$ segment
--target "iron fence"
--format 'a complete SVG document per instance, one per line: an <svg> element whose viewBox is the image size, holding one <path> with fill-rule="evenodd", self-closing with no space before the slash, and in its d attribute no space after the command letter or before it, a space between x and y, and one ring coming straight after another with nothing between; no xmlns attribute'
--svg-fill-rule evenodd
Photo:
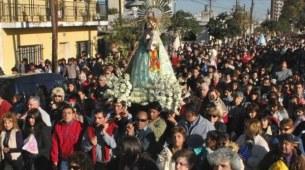
<svg viewBox="0 0 305 170"><path fill-rule="evenodd" d="M20 46L19 46L17 50L16 49L17 59L16 63L19 64L23 59L27 59L29 63L39 64L42 61L43 57L43 46L40 44L36 45Z"/></svg>
<svg viewBox="0 0 305 170"><path fill-rule="evenodd" d="M43 4L25 4L5 3L0 0L0 22L42 22L51 21L51 11L49 3ZM105 17L99 14L103 14L97 10L100 10L100 6L97 2L77 1L61 1L58 6L58 15L59 21L71 22L82 21L80 22L89 21L95 21Z"/></svg>

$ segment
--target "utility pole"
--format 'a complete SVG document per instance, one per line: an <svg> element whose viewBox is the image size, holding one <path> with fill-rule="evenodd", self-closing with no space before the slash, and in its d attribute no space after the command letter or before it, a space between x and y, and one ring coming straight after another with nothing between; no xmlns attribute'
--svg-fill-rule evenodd
<svg viewBox="0 0 305 170"><path fill-rule="evenodd" d="M211 18L212 12L212 0L209 0L209 18Z"/></svg>
<svg viewBox="0 0 305 170"><path fill-rule="evenodd" d="M121 26L122 24L122 0L119 0L119 20Z"/></svg>
<svg viewBox="0 0 305 170"><path fill-rule="evenodd" d="M254 0L251 1L250 15L250 35L253 31L253 16L254 4Z"/></svg>
<svg viewBox="0 0 305 170"><path fill-rule="evenodd" d="M51 14L52 32L52 71L53 73L57 73L57 69L58 63L57 61L58 57L57 51L58 51L58 17L58 0L51 0Z"/></svg>
<svg viewBox="0 0 305 170"><path fill-rule="evenodd" d="M235 12L237 12L239 4L239 0L236 0L235 8Z"/></svg>

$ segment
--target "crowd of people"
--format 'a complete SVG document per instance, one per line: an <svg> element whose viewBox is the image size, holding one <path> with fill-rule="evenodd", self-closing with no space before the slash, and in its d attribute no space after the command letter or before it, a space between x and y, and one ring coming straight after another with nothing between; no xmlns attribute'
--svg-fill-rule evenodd
<svg viewBox="0 0 305 170"><path fill-rule="evenodd" d="M56 87L51 92L34 96L25 99L18 93L11 99L6 99L0 89L0 127L1 169L11 168L15 170L46 170L51 169L68 170L117 170L195 170L199 169L216 170L305 170L304 148L305 144L305 93L304 89L305 71L305 42L301 39L287 39L283 38L270 40L266 46L257 45L253 36L217 45L209 45L201 43L186 43L177 50L169 50L173 67L182 89L182 100L179 110L165 110L156 100L145 106L136 105L128 106L126 101L118 100L109 101L105 94L108 87L106 81L128 69L128 60L123 58L117 59L117 51L111 54L113 60L110 63L109 58L98 55L91 59L84 55L76 59L71 57L67 62L63 59L59 60L58 73L68 78L65 87ZM13 72L51 72L51 63L47 61L38 65L29 64L24 60L20 65L12 69Z"/></svg>

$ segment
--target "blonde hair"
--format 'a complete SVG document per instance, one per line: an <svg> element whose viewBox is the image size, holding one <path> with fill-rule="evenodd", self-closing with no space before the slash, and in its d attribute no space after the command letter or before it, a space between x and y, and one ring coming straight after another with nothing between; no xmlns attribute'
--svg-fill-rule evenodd
<svg viewBox="0 0 305 170"><path fill-rule="evenodd" d="M239 149L239 145L236 143L232 141L231 141L225 146L230 149L234 152L238 153Z"/></svg>
<svg viewBox="0 0 305 170"><path fill-rule="evenodd" d="M64 101L65 93L64 89L60 87L57 87L53 89L52 92L51 96L54 97L55 95L59 95L62 96L62 97Z"/></svg>
<svg viewBox="0 0 305 170"><path fill-rule="evenodd" d="M208 108L207 109L207 114L212 115L214 115L220 118L224 117L223 116L222 111L220 108L221 107L213 106Z"/></svg>
<svg viewBox="0 0 305 170"><path fill-rule="evenodd" d="M0 129L2 132L5 128L4 127L4 122L7 121L11 121L13 124L13 129L19 129L18 122L17 123L17 118L14 113L10 112L5 113L1 118L0 121Z"/></svg>
<svg viewBox="0 0 305 170"><path fill-rule="evenodd" d="M261 122L259 120L255 119L253 119L249 120L246 124L246 134L251 137L257 136L257 135L261 133Z"/></svg>

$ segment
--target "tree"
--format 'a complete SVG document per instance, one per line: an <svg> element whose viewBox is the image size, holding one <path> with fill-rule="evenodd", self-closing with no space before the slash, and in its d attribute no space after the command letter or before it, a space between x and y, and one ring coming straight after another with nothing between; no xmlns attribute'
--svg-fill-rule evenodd
<svg viewBox="0 0 305 170"><path fill-rule="evenodd" d="M263 31L275 32L279 30L279 25L277 21L271 20L265 20L265 21L261 23L261 27L265 30Z"/></svg>
<svg viewBox="0 0 305 170"><path fill-rule="evenodd" d="M216 39L223 39L226 37L234 37L240 35L243 31L244 25L241 25L241 21L240 21L235 18L234 19L234 15L229 15L226 13L221 13L214 19L215 18L211 18L207 25L209 33L212 36Z"/></svg>
<svg viewBox="0 0 305 170"><path fill-rule="evenodd" d="M141 22L137 22L136 20L130 20L125 19L121 20L117 20L111 25L112 29L111 28L111 33L106 36L106 41L110 44L114 43L115 44L120 47L124 56L130 52L130 49L133 49L136 41L138 41L138 39L140 36L141 35L143 26Z"/></svg>
<svg viewBox="0 0 305 170"><path fill-rule="evenodd" d="M304 31L305 25L305 7L301 14L296 24L297 28L298 28L302 31Z"/></svg>
<svg viewBox="0 0 305 170"><path fill-rule="evenodd" d="M284 32L292 31L291 30L291 26L293 26L297 28L303 28L302 23L303 20L304 22L304 19L302 15L302 13L304 13L305 8L305 4L304 0L289 0L289 2L286 1L284 4L281 15L279 19L279 25L280 25L279 29Z"/></svg>
<svg viewBox="0 0 305 170"><path fill-rule="evenodd" d="M226 21L226 36L231 37L235 37L239 35L243 32L243 29L241 25L236 19L232 18L228 19Z"/></svg>
<svg viewBox="0 0 305 170"><path fill-rule="evenodd" d="M237 9L232 13L232 16L235 22L233 22L235 25L236 29L238 29L237 33L239 30L240 32L240 33L244 34L250 26L251 22L250 24L250 14L243 8L239 5L235 8Z"/></svg>
<svg viewBox="0 0 305 170"><path fill-rule="evenodd" d="M225 21L224 19L225 15L219 15L216 19L212 18L209 21L207 25L208 30L209 34L215 38L216 39L224 39L225 35L226 37L225 30Z"/></svg>
<svg viewBox="0 0 305 170"><path fill-rule="evenodd" d="M175 30L179 30L184 40L189 40L194 38L193 36L200 32L202 29L199 24L199 23L194 17L192 14L181 10L179 11L178 11L172 16L171 21L172 25L170 26Z"/></svg>

